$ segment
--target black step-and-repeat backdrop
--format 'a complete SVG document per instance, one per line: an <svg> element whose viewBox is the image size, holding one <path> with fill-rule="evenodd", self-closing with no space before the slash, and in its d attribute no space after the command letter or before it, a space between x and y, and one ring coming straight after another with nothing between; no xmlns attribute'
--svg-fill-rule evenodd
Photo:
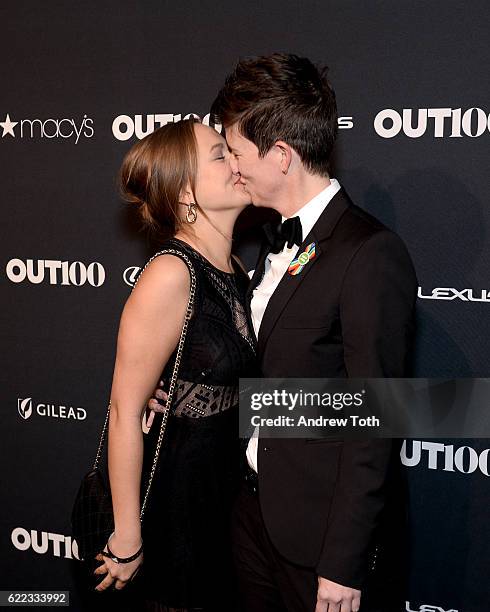
<svg viewBox="0 0 490 612"><path fill-rule="evenodd" d="M422 377L486 377L490 375L490 209L488 204L490 135L489 46L490 6L487 1L278 1L240 3L196 1L17 2L2 5L0 46L1 266L1 419L0 590L70 590L72 610L97 609L96 601L81 592L76 571L77 546L70 537L69 512L81 475L93 461L110 390L119 317L135 274L155 247L137 227L132 211L119 200L114 183L121 160L132 143L160 125L197 113L205 122L213 96L239 56L285 51L301 54L331 66L331 80L337 92L340 128L334 172L354 200L400 234L410 248L419 279L418 326L415 374ZM489 440L406 440L401 455L409 485L410 549L407 553L410 573L406 610L424 612L487 612L490 608ZM243 255L252 269L254 252L248 249Z"/></svg>

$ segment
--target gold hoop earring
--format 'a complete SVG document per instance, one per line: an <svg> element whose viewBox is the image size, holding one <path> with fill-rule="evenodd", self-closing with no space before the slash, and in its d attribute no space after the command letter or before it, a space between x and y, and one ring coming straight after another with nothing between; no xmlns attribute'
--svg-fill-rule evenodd
<svg viewBox="0 0 490 612"><path fill-rule="evenodd" d="M195 222L197 218L197 214L196 207L195 203L191 203L187 205L188 209L186 213L186 218L187 222L191 224Z"/></svg>

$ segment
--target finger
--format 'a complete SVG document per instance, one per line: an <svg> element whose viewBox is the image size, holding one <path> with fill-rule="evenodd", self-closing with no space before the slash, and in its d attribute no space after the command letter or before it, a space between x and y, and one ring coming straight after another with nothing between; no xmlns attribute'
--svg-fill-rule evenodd
<svg viewBox="0 0 490 612"><path fill-rule="evenodd" d="M340 612L352 612L352 606L351 601L343 601L341 604L340 608Z"/></svg>
<svg viewBox="0 0 490 612"><path fill-rule="evenodd" d="M340 604L333 603L329 603L328 606L328 612L340 612Z"/></svg>
<svg viewBox="0 0 490 612"><path fill-rule="evenodd" d="M156 412L151 411L149 416L146 422L146 426L149 428L150 428L154 419L155 413Z"/></svg>
<svg viewBox="0 0 490 612"><path fill-rule="evenodd" d="M117 579L115 583L115 588L116 590L120 590L124 588L127 582L119 579Z"/></svg>
<svg viewBox="0 0 490 612"><path fill-rule="evenodd" d="M354 597L352 601L352 612L359 612L360 608L361 597L360 596L358 597Z"/></svg>
<svg viewBox="0 0 490 612"><path fill-rule="evenodd" d="M315 608L315 612L329 612L328 605L329 605L327 601L323 600L317 600L316 606Z"/></svg>
<svg viewBox="0 0 490 612"><path fill-rule="evenodd" d="M109 573L95 588L96 591L103 591L110 587L113 584L114 580L113 578Z"/></svg>
<svg viewBox="0 0 490 612"><path fill-rule="evenodd" d="M162 408L156 399L151 399L148 403L148 408L154 412L160 412Z"/></svg>
<svg viewBox="0 0 490 612"><path fill-rule="evenodd" d="M93 573L98 575L102 574L106 574L108 571L108 569L105 563L101 565L100 565L95 569Z"/></svg>
<svg viewBox="0 0 490 612"><path fill-rule="evenodd" d="M159 402L155 399L151 399L148 403L149 408L154 411L158 412L162 411L162 408Z"/></svg>

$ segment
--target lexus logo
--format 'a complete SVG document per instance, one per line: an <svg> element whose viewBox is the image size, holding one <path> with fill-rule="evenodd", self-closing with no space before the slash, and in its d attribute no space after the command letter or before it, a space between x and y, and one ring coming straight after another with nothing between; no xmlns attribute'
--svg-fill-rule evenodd
<svg viewBox="0 0 490 612"><path fill-rule="evenodd" d="M141 268L136 266L132 266L125 269L123 273L123 279L126 284L132 288L134 284L137 276Z"/></svg>

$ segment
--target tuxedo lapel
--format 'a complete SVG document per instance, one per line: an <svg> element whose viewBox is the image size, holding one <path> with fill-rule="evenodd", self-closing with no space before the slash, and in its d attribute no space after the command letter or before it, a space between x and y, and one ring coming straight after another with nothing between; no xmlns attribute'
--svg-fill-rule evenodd
<svg viewBox="0 0 490 612"><path fill-rule="evenodd" d="M343 214L351 202L342 187L328 204L298 250L298 254L304 251L308 245L314 242L316 253L315 258L308 262L300 273L296 275L291 275L286 271L270 298L264 313L259 330L258 339L258 354L262 355L268 339L274 327L282 312L293 295L307 276L314 268L316 263L328 247L326 242ZM251 283L249 288L250 294L250 303L253 290L260 281L263 274L265 259L269 251L267 249L264 255L258 260L262 267L260 272L259 265L253 276L252 282L255 276L255 284ZM307 298L304 304L309 304Z"/></svg>
<svg viewBox="0 0 490 612"><path fill-rule="evenodd" d="M251 301L254 290L260 282L263 276L265 267L265 261L270 249L270 245L267 240L264 239L261 245L255 269L248 285L245 297L245 308L249 325L251 330L254 330L252 318L251 305Z"/></svg>
<svg viewBox="0 0 490 612"><path fill-rule="evenodd" d="M283 310L294 293L306 277L311 271L318 260L322 252L320 245L317 242L315 247L316 251L315 258L307 263L301 273L297 275L291 275L286 271L280 281L270 298L264 313L259 330L258 339L258 354L262 354L266 343L277 321ZM308 236L309 242L305 241L298 250L298 254L302 252L307 245L312 242L316 242L315 238L313 231Z"/></svg>
<svg viewBox="0 0 490 612"><path fill-rule="evenodd" d="M253 291L257 286L260 282L264 273L265 266L265 262L266 258L270 251L270 245L266 239L264 239L261 245L258 257L256 266L247 289L247 295L250 302L252 295Z"/></svg>

